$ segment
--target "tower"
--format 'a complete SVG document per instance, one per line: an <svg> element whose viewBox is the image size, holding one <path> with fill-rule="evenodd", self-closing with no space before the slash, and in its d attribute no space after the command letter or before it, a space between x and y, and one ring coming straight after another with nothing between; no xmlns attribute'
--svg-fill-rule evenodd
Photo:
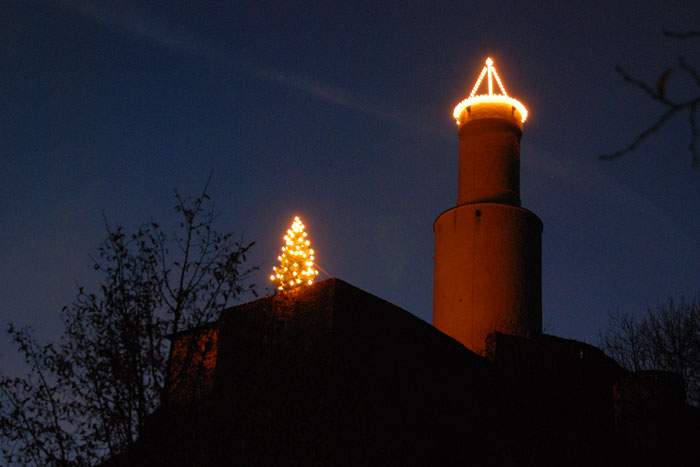
<svg viewBox="0 0 700 467"><path fill-rule="evenodd" d="M435 243L434 264L433 325L477 353L486 354L486 337L494 331L525 336L540 335L542 323L541 300L541 244L542 222L535 214L520 206L520 141L527 111L523 104L508 95L491 59L488 58L469 96L455 107L453 114L458 126L459 142L459 169L457 205L439 215L434 224ZM479 95L481 87L487 88Z"/></svg>

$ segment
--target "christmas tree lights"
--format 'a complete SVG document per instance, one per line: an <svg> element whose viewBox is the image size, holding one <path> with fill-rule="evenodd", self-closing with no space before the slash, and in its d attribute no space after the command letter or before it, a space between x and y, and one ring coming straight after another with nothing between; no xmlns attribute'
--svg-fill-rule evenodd
<svg viewBox="0 0 700 467"><path fill-rule="evenodd" d="M305 229L305 226L299 217L295 216L291 226L283 237L284 243L281 248L281 252L278 257L279 265L273 267L273 272L269 279L276 284L278 290L283 291L288 291L304 285L311 285L315 279L319 272L315 267L315 255L314 251L311 247L311 242Z"/></svg>

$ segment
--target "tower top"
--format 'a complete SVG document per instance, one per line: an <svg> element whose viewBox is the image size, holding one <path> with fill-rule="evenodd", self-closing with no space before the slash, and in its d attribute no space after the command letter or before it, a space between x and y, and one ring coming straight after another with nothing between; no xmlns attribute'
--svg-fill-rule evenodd
<svg viewBox="0 0 700 467"><path fill-rule="evenodd" d="M492 59L487 57L483 68L476 81L468 97L460 102L454 109L453 115L458 125L465 119L461 116L465 111L469 112L472 106L483 104L503 104L510 105L513 109L519 113L520 122L523 123L527 120L528 111L522 103L508 95L501 79L497 72ZM487 88L480 93L480 89L485 86Z"/></svg>

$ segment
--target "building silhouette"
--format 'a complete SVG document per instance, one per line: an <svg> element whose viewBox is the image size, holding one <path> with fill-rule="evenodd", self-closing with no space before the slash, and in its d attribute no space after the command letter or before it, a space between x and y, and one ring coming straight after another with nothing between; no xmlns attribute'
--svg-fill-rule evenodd
<svg viewBox="0 0 700 467"><path fill-rule="evenodd" d="M527 109L507 94L490 58L469 97L454 109L460 137L458 203L435 220L434 327L402 309L336 278L231 308L217 322L173 336L166 393L144 434L128 451L110 460L106 465L400 465L557 466L630 465L697 465L694 443L700 437L700 415L686 404L681 378L665 372L628 372L592 345L541 333L541 220L519 204L519 146Z"/></svg>

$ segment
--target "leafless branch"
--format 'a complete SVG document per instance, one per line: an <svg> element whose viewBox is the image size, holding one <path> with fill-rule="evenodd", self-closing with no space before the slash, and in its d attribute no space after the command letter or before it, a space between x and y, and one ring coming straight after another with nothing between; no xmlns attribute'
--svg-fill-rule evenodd
<svg viewBox="0 0 700 467"><path fill-rule="evenodd" d="M677 113L678 109L674 108L668 110L658 118L656 122L638 134L636 138L628 145L612 153L599 156L600 159L610 161L618 158L633 151L648 137L663 127L666 122L674 115Z"/></svg>
<svg viewBox="0 0 700 467"><path fill-rule="evenodd" d="M655 87L633 76L621 67L616 67L617 73L627 82L643 91L647 96L663 105L667 109L653 123L642 131L627 145L617 151L599 156L600 160L614 160L634 151L644 140L661 129L674 115L687 112L691 135L690 136L689 150L692 158L692 167L696 169L700 168L697 143L698 131L695 112L700 102L700 95L684 102L675 102L668 98L665 93L666 80L671 72L671 68L664 72ZM681 58L680 67L689 74L700 86L700 74Z"/></svg>
<svg viewBox="0 0 700 467"><path fill-rule="evenodd" d="M680 68L687 72L693 79L695 81L696 85L700 86L700 73L696 69L686 62L684 58L680 56L679 60L679 64Z"/></svg>
<svg viewBox="0 0 700 467"><path fill-rule="evenodd" d="M690 105L689 116L690 138L689 149L692 155L692 167L696 169L700 168L700 158L698 155L698 147L697 143L698 135L698 130L696 116L697 104Z"/></svg>
<svg viewBox="0 0 700 467"><path fill-rule="evenodd" d="M662 91L657 87L656 89L647 83L639 79L634 77L623 68L616 65L615 70L623 79L625 81L637 87L643 91L654 100L656 100L669 107L675 107L677 104L667 99Z"/></svg>
<svg viewBox="0 0 700 467"><path fill-rule="evenodd" d="M700 156L698 152L698 129L696 117L696 111L700 101L700 94L684 102L675 102L667 97L666 89L669 77L673 71L673 68L667 68L659 77L655 86L633 76L621 67L614 68L624 81L638 88L645 93L648 97L664 106L666 110L654 122L641 132L627 145L617 151L599 156L601 160L613 160L632 152L648 137L662 128L674 114L687 112L690 131L690 139L688 147L691 154L691 165L693 169L700 169ZM684 40L693 39L700 37L700 31L696 30L682 31L663 29L663 36ZM680 56L679 61L679 68L691 77L697 86L700 87L700 72Z"/></svg>
<svg viewBox="0 0 700 467"><path fill-rule="evenodd" d="M683 378L686 385L688 401L696 406L700 405L700 303L696 301L690 302L669 300L664 304L648 309L647 313L635 316L617 313L611 315L608 329L600 336L603 349L620 364L633 371L654 369L674 372Z"/></svg>
<svg viewBox="0 0 700 467"><path fill-rule="evenodd" d="M696 38L700 37L700 31L691 30L689 31L675 31L664 29L662 34L667 37L675 38L680 39L689 39Z"/></svg>

